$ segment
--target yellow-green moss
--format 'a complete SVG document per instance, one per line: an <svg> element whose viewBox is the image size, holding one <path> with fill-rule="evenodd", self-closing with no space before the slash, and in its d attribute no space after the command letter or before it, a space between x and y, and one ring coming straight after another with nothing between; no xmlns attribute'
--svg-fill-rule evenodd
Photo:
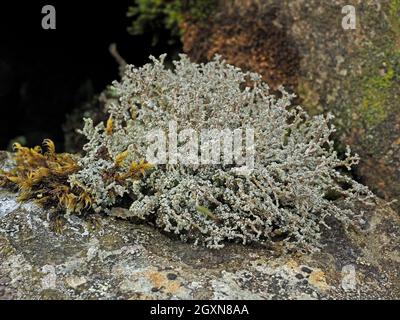
<svg viewBox="0 0 400 320"><path fill-rule="evenodd" d="M39 145L33 148L24 147L18 143L13 144L16 151L14 157L15 167L8 171L0 170L0 186L5 186L10 185L19 187L19 200L22 201L32 199L38 203L44 205L59 206L66 209L70 212L80 212L85 208L91 208L92 197L80 187L71 187L68 179L70 175L77 172L80 168L76 158L72 155L65 153L56 153L55 144L49 139L45 139L43 145L46 149L45 153Z"/></svg>
<svg viewBox="0 0 400 320"><path fill-rule="evenodd" d="M389 19L391 26L391 28L396 35L397 39L397 42L400 43L400 0L392 0L390 4L389 13Z"/></svg>
<svg viewBox="0 0 400 320"><path fill-rule="evenodd" d="M153 45L158 44L161 36L165 37L162 31L169 30L170 34L167 43L173 43L178 42L184 31L182 27L183 22L188 19L195 21L205 21L211 14L213 9L218 2L214 0L196 0L188 2L181 0L134 0L132 6L130 6L127 13L128 17L133 17L132 25L127 30L134 35L140 35L151 32L153 37Z"/></svg>
<svg viewBox="0 0 400 320"><path fill-rule="evenodd" d="M311 83L304 78L299 77L298 81L297 92L303 104L307 109L308 113L313 116L316 115L321 114L323 111L323 107L321 106L320 97L318 93L313 87Z"/></svg>
<svg viewBox="0 0 400 320"><path fill-rule="evenodd" d="M385 73L382 75L379 74L374 76L367 79L363 87L363 97L361 105L359 110L362 121L366 123L369 126L374 126L380 123L386 119L388 115L387 107L388 101L387 101L390 96L390 90L392 86L395 73L393 67L388 67L387 71L381 71Z"/></svg>

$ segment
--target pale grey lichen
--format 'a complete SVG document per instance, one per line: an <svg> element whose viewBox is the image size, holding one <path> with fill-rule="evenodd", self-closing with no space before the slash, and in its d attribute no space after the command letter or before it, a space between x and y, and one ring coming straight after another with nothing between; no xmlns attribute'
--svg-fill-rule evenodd
<svg viewBox="0 0 400 320"><path fill-rule="evenodd" d="M192 240L212 248L221 248L226 240L238 241L244 244L256 241L271 241L279 239L289 247L312 249L320 246L321 227L326 228L326 217L333 217L346 224L357 224L363 214L355 209L358 202L366 203L375 197L370 191L343 172L358 162L358 158L347 153L344 160L339 159L330 137L335 128L329 124L330 116L309 117L299 106L291 106L292 96L282 89L279 97L270 94L268 87L257 74L243 72L239 69L227 64L218 57L206 64L191 63L183 54L172 71L163 65L164 55L139 69L129 65L121 82L114 82L114 88L120 98L118 103L111 105L108 109L113 124L111 133L102 123L95 126L88 118L82 132L89 140L83 149L86 153L80 161L81 171L70 177L70 182L81 186L94 196L94 206L97 211L110 209L122 196L129 204L129 215L152 223L166 231L179 235L184 240ZM152 129L168 129L169 121L176 121L179 130L190 128L200 131L205 128L225 129L250 128L254 129L255 151L254 169L247 176L239 173L235 164L159 164L142 180L132 180L127 186L105 180L104 175L115 166L114 159L127 150L127 158L122 166L126 166L132 161L145 158L148 145L147 134ZM332 198L332 194L343 200L340 206Z"/></svg>

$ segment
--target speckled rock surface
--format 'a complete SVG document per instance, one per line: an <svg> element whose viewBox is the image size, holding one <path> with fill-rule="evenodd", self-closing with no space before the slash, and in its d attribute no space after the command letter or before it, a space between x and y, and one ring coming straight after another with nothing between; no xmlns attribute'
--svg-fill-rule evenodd
<svg viewBox="0 0 400 320"><path fill-rule="evenodd" d="M389 200L400 199L400 0L362 1L335 0L331 1L311 0L264 0L228 1L220 0L221 5L210 19L202 24L188 25L184 38L184 49L196 60L208 59L216 53L220 53L228 62L244 68L259 72L274 87L282 83L298 94L300 102L312 115L330 111L335 114L338 131L337 139L343 144L349 144L363 158L357 171L365 183L381 196ZM353 5L356 10L356 30L346 30L342 29L342 8L346 5ZM400 201L396 206L400 211Z"/></svg>
<svg viewBox="0 0 400 320"><path fill-rule="evenodd" d="M282 254L279 247L228 245L222 250L213 250L191 245L165 235L151 226L138 224L105 216L55 218L52 213L30 203L19 204L16 200L16 194L0 188L0 299L355 299L359 298L400 299L400 218L396 213L383 204L366 214L367 226L364 231L346 231L334 222L330 223L331 230L323 235L325 247L321 252L312 254Z"/></svg>

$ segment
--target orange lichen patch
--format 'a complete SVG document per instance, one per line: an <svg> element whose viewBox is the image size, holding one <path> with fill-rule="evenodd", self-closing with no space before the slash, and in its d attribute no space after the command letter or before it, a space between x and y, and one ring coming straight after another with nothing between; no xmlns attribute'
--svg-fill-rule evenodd
<svg viewBox="0 0 400 320"><path fill-rule="evenodd" d="M299 266L299 265L295 260L291 259L286 263L286 265L287 267L292 270L297 270Z"/></svg>
<svg viewBox="0 0 400 320"><path fill-rule="evenodd" d="M0 171L0 177L3 185L9 184L16 185L19 189L19 200L22 201L32 199L38 203L44 205L55 205L67 210L67 212L80 212L91 207L92 201L91 196L78 186L71 187L68 181L68 177L79 170L80 168L73 156L66 153L57 154L54 142L47 138L43 143L46 150L44 154L40 145L33 148L22 147L19 143L14 144L15 156L14 154L15 167L9 171Z"/></svg>
<svg viewBox="0 0 400 320"><path fill-rule="evenodd" d="M159 289L163 289L164 292L172 294L175 294L179 292L181 288L181 283L178 281L173 280L169 280L164 273L162 273L155 271L150 271L145 274L145 275L150 281L154 287Z"/></svg>
<svg viewBox="0 0 400 320"><path fill-rule="evenodd" d="M319 289L324 291L329 289L329 285L327 283L325 274L322 270L318 269L316 269L310 274L309 281L310 284L318 288Z"/></svg>

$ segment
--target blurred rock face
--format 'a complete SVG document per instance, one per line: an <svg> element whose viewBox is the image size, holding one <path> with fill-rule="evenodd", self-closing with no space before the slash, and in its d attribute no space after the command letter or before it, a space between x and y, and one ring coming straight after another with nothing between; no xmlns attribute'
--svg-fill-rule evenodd
<svg viewBox="0 0 400 320"><path fill-rule="evenodd" d="M256 4L252 3L250 5L235 7L223 6L210 23L199 23L193 24L189 22L185 24L185 30L183 39L185 52L198 62L202 62L212 59L215 54L220 54L230 63L247 71L251 70L260 73L271 87L275 89L282 83L291 88L295 88L297 84L299 61L298 51L296 47L291 45L293 41L286 31L286 27L276 22L279 7L275 6L267 7L261 12Z"/></svg>
<svg viewBox="0 0 400 320"><path fill-rule="evenodd" d="M348 1L286 0L267 0L262 2L254 0L232 2L221 0L218 8L211 18L205 22L191 23L189 18L184 26L184 49L194 60L201 61L211 58L215 53L221 54L228 62L244 69L259 72L268 83L274 88L282 84L296 92L302 105L312 114L331 112L336 115L337 139L344 144L348 144L363 158L357 170L362 181L368 185L378 194L389 200L400 198L400 2L395 0L354 2L356 17L356 28L347 30L342 27L342 21L346 14L341 11ZM396 207L400 210L400 202Z"/></svg>

